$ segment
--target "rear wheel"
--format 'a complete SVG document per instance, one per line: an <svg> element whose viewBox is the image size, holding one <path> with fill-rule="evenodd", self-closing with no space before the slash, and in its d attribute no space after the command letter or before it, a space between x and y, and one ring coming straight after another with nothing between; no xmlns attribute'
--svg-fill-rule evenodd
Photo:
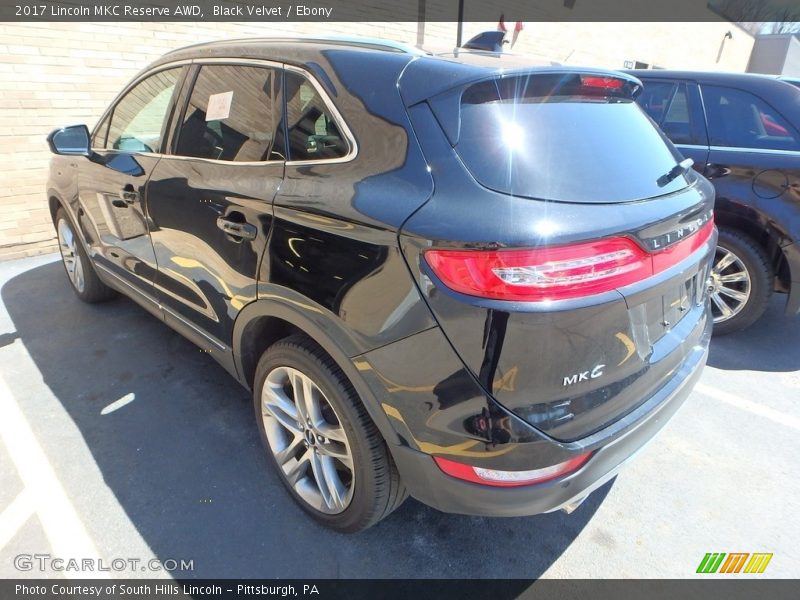
<svg viewBox="0 0 800 600"><path fill-rule="evenodd" d="M349 381L335 362L310 339L302 335L294 335L273 345L264 353L257 367L254 389L254 406L262 441L283 482L297 503L315 519L332 528L344 532L356 532L373 525L397 508L407 496L385 443Z"/></svg>
<svg viewBox="0 0 800 600"><path fill-rule="evenodd" d="M83 245L66 213L62 207L56 212L55 221L59 248L66 273L74 291L81 300L88 303L94 303L107 300L116 296L116 292L107 286L100 280L91 264Z"/></svg>
<svg viewBox="0 0 800 600"><path fill-rule="evenodd" d="M711 274L711 287L710 292L714 322L714 334L723 335L746 328L760 318L766 309L772 290L773 272L765 252L757 243L747 236L735 230L720 229L719 238Z"/></svg>

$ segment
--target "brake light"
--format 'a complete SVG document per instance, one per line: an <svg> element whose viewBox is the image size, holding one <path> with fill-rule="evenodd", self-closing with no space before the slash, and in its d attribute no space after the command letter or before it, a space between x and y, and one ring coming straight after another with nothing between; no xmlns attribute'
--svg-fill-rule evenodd
<svg viewBox="0 0 800 600"><path fill-rule="evenodd" d="M523 471L506 471L476 467L441 457L433 457L438 467L446 474L456 478L475 483L493 486L510 487L538 484L562 477L577 470L585 464L590 457L592 453L585 453L558 464L538 469Z"/></svg>
<svg viewBox="0 0 800 600"><path fill-rule="evenodd" d="M589 296L613 290L643 280L676 264L701 247L710 237L713 231L713 220L687 238L660 252L648 253L630 238L618 237L571 245L530 249L498 250L428 250L424 256L426 261L438 278L451 290L469 295L492 299L535 302L559 300Z"/></svg>
<svg viewBox="0 0 800 600"><path fill-rule="evenodd" d="M581 75L581 86L589 88L612 89L620 89L624 86L625 82L621 79L615 77L603 76L597 76Z"/></svg>

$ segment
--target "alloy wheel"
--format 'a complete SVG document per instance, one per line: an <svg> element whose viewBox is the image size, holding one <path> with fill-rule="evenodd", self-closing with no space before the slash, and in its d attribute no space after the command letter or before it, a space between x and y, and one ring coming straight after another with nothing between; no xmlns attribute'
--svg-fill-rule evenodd
<svg viewBox="0 0 800 600"><path fill-rule="evenodd" d="M728 320L739 314L745 307L749 299L752 287L750 275L743 261L733 251L718 245L711 273L709 290L712 302L712 313L714 323L720 323Z"/></svg>
<svg viewBox="0 0 800 600"><path fill-rule="evenodd" d="M59 247L64 265L69 278L73 286L79 293L84 291L85 282L84 279L84 266L77 245L79 242L70 225L66 220L62 218L58 222L57 231Z"/></svg>
<svg viewBox="0 0 800 600"><path fill-rule="evenodd" d="M355 481L353 457L347 437L340 420L318 385L309 377L300 371L290 367L277 367L267 375L261 394L261 413L269 446L284 477L300 497L313 508L327 514L339 514L348 507L352 499Z"/></svg>

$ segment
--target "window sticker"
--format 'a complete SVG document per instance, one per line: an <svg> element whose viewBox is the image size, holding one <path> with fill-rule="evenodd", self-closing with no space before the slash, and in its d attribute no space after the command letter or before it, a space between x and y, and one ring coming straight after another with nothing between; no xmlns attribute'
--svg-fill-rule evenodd
<svg viewBox="0 0 800 600"><path fill-rule="evenodd" d="M224 93L213 94L209 96L208 104L206 114L206 121L223 120L229 118L233 95L233 91L223 92Z"/></svg>

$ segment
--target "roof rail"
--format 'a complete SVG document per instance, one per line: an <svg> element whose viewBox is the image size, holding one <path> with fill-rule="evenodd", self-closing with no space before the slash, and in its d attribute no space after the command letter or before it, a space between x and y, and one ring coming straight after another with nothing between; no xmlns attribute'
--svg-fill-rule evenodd
<svg viewBox="0 0 800 600"><path fill-rule="evenodd" d="M358 36L337 35L325 36L312 36L298 35L296 36L262 37L241 38L213 41L194 44L173 50L166 54L171 54L182 50L204 46L226 45L247 42L260 43L279 43L283 42L298 43L337 43L345 45L354 45L387 50L420 56L431 54L418 47L391 40Z"/></svg>

